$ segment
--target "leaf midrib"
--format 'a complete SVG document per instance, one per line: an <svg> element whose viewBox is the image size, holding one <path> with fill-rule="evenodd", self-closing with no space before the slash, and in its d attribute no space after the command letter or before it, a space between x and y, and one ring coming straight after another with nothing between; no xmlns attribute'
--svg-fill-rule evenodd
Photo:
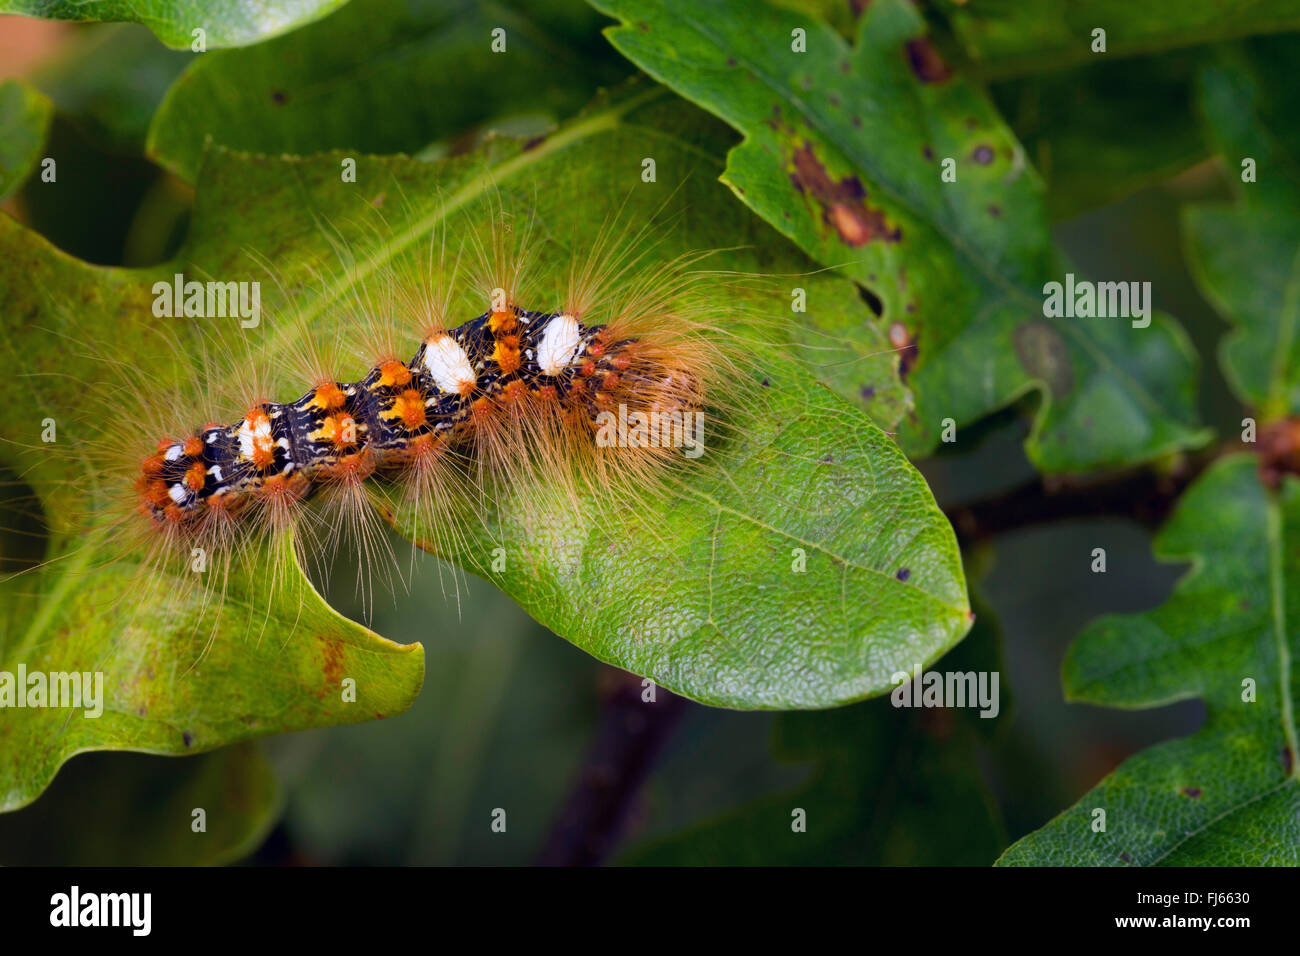
<svg viewBox="0 0 1300 956"><path fill-rule="evenodd" d="M876 568L853 561L833 551L821 543L803 537L760 520L755 516L730 507L704 491L684 485L682 490L704 502L720 514L725 513L770 533L797 543L819 553L823 554L847 568L865 572L891 582L893 586L910 587L938 606L960 617L966 614L967 609L950 604L935 594L900 581L894 575Z"/></svg>

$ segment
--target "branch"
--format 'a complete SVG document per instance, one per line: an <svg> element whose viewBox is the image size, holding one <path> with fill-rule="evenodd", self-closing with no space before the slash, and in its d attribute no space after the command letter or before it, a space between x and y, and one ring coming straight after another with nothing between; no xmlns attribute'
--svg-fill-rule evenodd
<svg viewBox="0 0 1300 956"><path fill-rule="evenodd" d="M1187 457L1171 472L1157 472L1149 468L1126 472L1093 481L1071 478L1040 478L989 498L945 510L963 549L994 536L1028 526L1063 520L1105 516L1125 517L1151 529L1164 523L1182 493L1208 465L1229 449L1220 448Z"/></svg>
<svg viewBox="0 0 1300 956"><path fill-rule="evenodd" d="M641 678L618 671L615 685L606 697L593 743L537 862L549 866L595 865L603 863L626 829L636 797L654 765L657 756L691 703L661 688L655 688L656 701L644 702Z"/></svg>

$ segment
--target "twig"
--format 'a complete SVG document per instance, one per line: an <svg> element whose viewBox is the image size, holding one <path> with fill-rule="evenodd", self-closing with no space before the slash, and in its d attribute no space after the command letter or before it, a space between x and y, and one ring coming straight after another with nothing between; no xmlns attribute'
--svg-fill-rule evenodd
<svg viewBox="0 0 1300 956"><path fill-rule="evenodd" d="M1217 449L1186 458L1173 472L1161 473L1148 469L1125 472L1090 482L1072 478L1047 478L1031 481L1003 493L962 506L944 509L963 548L997 535L1028 526L1070 519L1106 516L1126 517L1148 528L1157 527L1165 521L1182 493L1225 449Z"/></svg>
<svg viewBox="0 0 1300 956"><path fill-rule="evenodd" d="M561 810L537 862L551 866L598 865L606 859L626 828L635 799L664 745L691 703L661 688L655 688L655 702L644 701L641 679L620 672L604 703L596 735L575 784Z"/></svg>

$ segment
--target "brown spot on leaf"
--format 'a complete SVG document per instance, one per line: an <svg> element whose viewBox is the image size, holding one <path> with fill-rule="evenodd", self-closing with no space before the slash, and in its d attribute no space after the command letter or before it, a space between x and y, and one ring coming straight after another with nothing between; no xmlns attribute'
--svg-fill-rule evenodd
<svg viewBox="0 0 1300 956"><path fill-rule="evenodd" d="M774 104L772 110L772 116L764 121L772 130L787 136L792 136L794 132L793 127L784 121L781 110L779 105Z"/></svg>
<svg viewBox="0 0 1300 956"><path fill-rule="evenodd" d="M989 145L980 145L973 150L971 155L974 162L981 165L988 165L994 160L994 151Z"/></svg>
<svg viewBox="0 0 1300 956"><path fill-rule="evenodd" d="M1061 335L1047 321L1033 320L1022 324L1013 335L1013 342L1022 367L1031 375L1046 382L1052 397L1060 398L1069 393L1073 386L1073 374L1067 347Z"/></svg>
<svg viewBox="0 0 1300 956"><path fill-rule="evenodd" d="M898 368L900 381L905 381L911 369L915 365L918 354L918 346L912 334L902 322L894 322L889 329L889 339L891 344L899 354L899 364Z"/></svg>
<svg viewBox="0 0 1300 956"><path fill-rule="evenodd" d="M824 221L835 229L845 244L856 248L874 240L897 242L901 237L901 229L890 226L883 212L869 207L865 201L866 192L856 176L848 176L838 181L833 180L816 155L810 143L806 142L793 153L794 170L790 177L798 190L812 196L822 207Z"/></svg>
<svg viewBox="0 0 1300 956"><path fill-rule="evenodd" d="M931 42L926 38L918 38L907 42L906 50L910 65L916 76L924 83L943 83L951 77L951 71Z"/></svg>
<svg viewBox="0 0 1300 956"><path fill-rule="evenodd" d="M317 696L324 698L337 692L343 679L344 651L341 643L332 639L321 637L320 641L323 657L321 666L322 678L322 689Z"/></svg>
<svg viewBox="0 0 1300 956"><path fill-rule="evenodd" d="M1290 747L1284 747L1282 753L1282 764L1286 775L1289 776L1292 774L1294 757Z"/></svg>
<svg viewBox="0 0 1300 956"><path fill-rule="evenodd" d="M1203 792L1201 788L1197 787L1184 787L1181 791L1184 795L1192 799L1199 799Z"/></svg>
<svg viewBox="0 0 1300 956"><path fill-rule="evenodd" d="M288 94L285 92L280 90L276 90L271 93L272 102L276 105L282 105L288 101Z"/></svg>

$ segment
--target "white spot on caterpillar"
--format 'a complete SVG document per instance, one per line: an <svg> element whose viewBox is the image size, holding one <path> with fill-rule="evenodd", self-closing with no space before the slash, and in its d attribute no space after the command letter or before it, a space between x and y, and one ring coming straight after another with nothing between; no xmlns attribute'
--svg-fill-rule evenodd
<svg viewBox="0 0 1300 956"><path fill-rule="evenodd" d="M567 314L559 314L550 320L543 331L537 350L537 363L543 375L553 376L561 374L572 363L580 343L580 327L576 318Z"/></svg>
<svg viewBox="0 0 1300 956"><path fill-rule="evenodd" d="M187 497L187 492L179 483L169 486L168 491L169 497L177 504L183 503Z"/></svg>
<svg viewBox="0 0 1300 956"><path fill-rule="evenodd" d="M269 449L272 445L272 430L269 418L260 415L257 424L252 426L247 419L242 422L237 434L242 456L247 459L251 459L257 449Z"/></svg>
<svg viewBox="0 0 1300 956"><path fill-rule="evenodd" d="M476 376L465 350L451 336L443 335L427 342L424 357L424 364L428 372L442 391L458 393L473 387L476 381Z"/></svg>
<svg viewBox="0 0 1300 956"><path fill-rule="evenodd" d="M182 445L176 444L169 447L165 454L165 460L169 462L175 461L182 456Z"/></svg>

